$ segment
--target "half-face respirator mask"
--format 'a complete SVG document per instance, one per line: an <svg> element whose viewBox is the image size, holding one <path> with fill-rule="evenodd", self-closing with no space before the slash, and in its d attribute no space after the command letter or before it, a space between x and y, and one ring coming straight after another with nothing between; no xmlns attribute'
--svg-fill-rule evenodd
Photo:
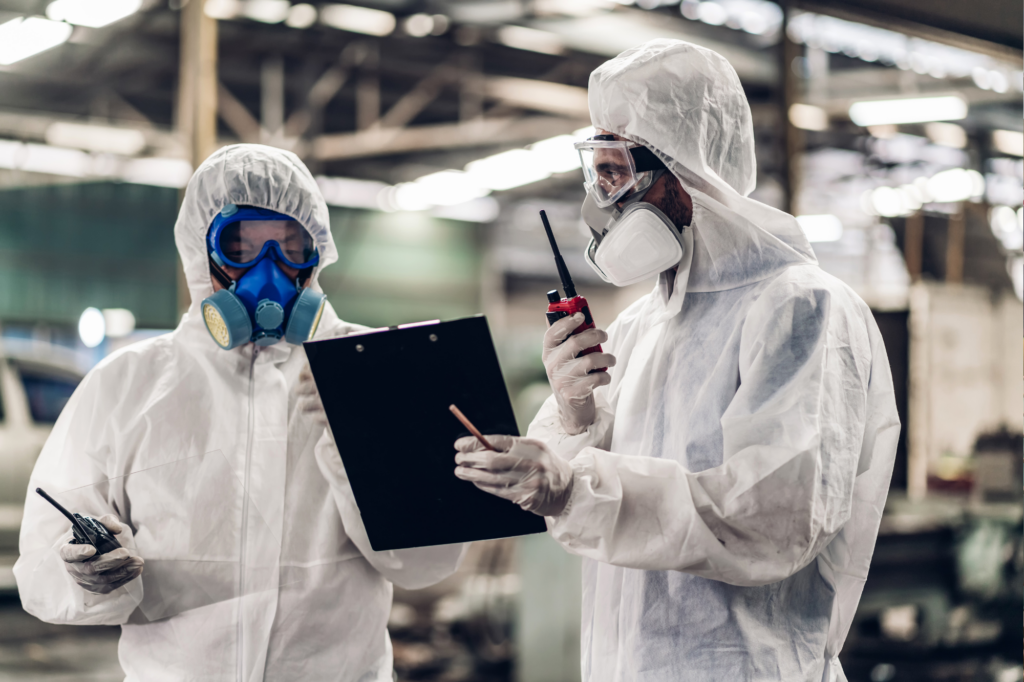
<svg viewBox="0 0 1024 682"><path fill-rule="evenodd" d="M326 295L303 286L320 260L312 237L302 225L291 217L266 209L228 204L214 219L208 232L207 243L211 273L225 287L202 301L201 308L205 324L215 342L225 351L250 341L261 346L276 344L283 339L292 344L301 344L315 333L325 305ZM225 266L247 269L236 281L224 270ZM278 264L300 271L294 279L285 274Z"/></svg>
<svg viewBox="0 0 1024 682"><path fill-rule="evenodd" d="M680 231L662 210L642 200L652 186L668 170L663 162L647 148L606 135L600 135L574 145L580 154L587 192L581 213L593 236L586 250L586 260L602 279L617 286L627 286L644 280L678 264L684 256L684 243Z"/></svg>

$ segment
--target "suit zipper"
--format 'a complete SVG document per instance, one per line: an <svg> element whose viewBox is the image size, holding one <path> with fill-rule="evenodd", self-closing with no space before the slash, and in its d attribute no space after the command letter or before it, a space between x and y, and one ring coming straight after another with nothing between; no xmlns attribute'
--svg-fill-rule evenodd
<svg viewBox="0 0 1024 682"><path fill-rule="evenodd" d="M239 611L237 627L237 678L240 682L244 681L244 615L243 611L245 590L245 570L247 555L247 541L249 502L249 482L251 467L251 458L255 424L254 395L254 379L255 363L260 351L260 347L254 344L249 373L247 429L247 436L244 467L240 551L239 580L239 591L238 595Z"/></svg>

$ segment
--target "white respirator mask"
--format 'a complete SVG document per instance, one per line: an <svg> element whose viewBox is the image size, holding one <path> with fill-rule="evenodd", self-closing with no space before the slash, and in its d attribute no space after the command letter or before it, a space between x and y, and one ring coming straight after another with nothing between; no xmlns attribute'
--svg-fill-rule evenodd
<svg viewBox="0 0 1024 682"><path fill-rule="evenodd" d="M636 191L624 201L621 211L615 204L599 206L592 192L588 192L581 211L583 219L590 228L593 236L585 252L586 261L604 281L623 287L645 280L677 265L683 258L685 252L683 236L668 216L654 205L642 201L643 197L666 170L654 171L651 181L640 191Z"/></svg>

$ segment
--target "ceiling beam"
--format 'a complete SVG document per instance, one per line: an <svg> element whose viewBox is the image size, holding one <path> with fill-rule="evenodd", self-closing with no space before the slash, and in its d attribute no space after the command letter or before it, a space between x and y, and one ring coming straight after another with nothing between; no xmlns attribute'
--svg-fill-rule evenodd
<svg viewBox="0 0 1024 682"><path fill-rule="evenodd" d="M427 76L422 79L409 91L395 102L380 119L375 127L380 128L399 128L407 126L428 106L439 96L446 85L457 81L460 75L456 60L446 60L434 68Z"/></svg>
<svg viewBox="0 0 1024 682"><path fill-rule="evenodd" d="M530 142L572 131L590 124L589 119L540 116L521 118L480 119L456 124L439 124L391 129L380 128L352 133L322 135L313 140L309 156L319 161L327 161L360 158L433 150L461 148Z"/></svg>
<svg viewBox="0 0 1024 682"><path fill-rule="evenodd" d="M245 105L232 94L222 82L218 81L217 88L217 108L219 116L238 137L242 141L248 143L259 143L261 138L261 127L259 122L249 111Z"/></svg>
<svg viewBox="0 0 1024 682"><path fill-rule="evenodd" d="M794 6L805 10L836 17L947 44L964 49L986 53L996 58L1019 62L1024 46L1021 3L1017 0L989 0L979 3L962 2L949 0L791 0Z"/></svg>
<svg viewBox="0 0 1024 682"><path fill-rule="evenodd" d="M521 78L489 76L483 80L483 89L486 96L522 108L564 116L589 118L588 97L586 88L539 80Z"/></svg>
<svg viewBox="0 0 1024 682"><path fill-rule="evenodd" d="M351 70L344 50L341 59L327 69L315 82L308 92L306 99L306 105L294 111L288 118L285 124L285 137L297 138L303 136L312 125L318 116L322 115L323 110L344 86L350 76Z"/></svg>

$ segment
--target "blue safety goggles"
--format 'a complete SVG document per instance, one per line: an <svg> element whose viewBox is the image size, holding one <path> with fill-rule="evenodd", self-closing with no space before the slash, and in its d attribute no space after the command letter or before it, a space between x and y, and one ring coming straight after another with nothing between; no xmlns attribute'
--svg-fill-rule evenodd
<svg viewBox="0 0 1024 682"><path fill-rule="evenodd" d="M228 204L215 217L208 232L207 239L208 250L212 259L219 265L240 268L248 268L269 255L274 259L296 269L304 269L318 265L319 257L313 238L301 224L289 216L266 209Z"/></svg>

